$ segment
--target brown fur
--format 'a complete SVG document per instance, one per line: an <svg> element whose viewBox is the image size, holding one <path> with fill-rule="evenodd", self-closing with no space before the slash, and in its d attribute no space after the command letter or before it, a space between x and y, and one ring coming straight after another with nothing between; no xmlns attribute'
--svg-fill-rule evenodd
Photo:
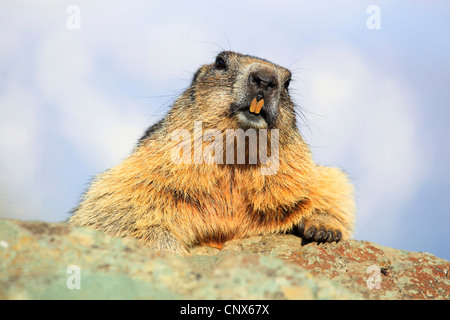
<svg viewBox="0 0 450 320"><path fill-rule="evenodd" d="M291 75L288 70L264 60L231 52L220 53L227 63L227 70L217 70L214 64L202 66L197 72L191 85L176 102L165 118L143 137L132 154L121 163L96 177L69 221L74 225L89 226L114 236L136 238L145 245L161 250L168 250L183 253L195 245L208 245L220 248L226 240L256 235L297 231L302 237L317 241L333 241L340 232L345 239L351 236L354 220L353 188L345 174L338 169L319 166L313 162L309 149L297 129L294 108L288 92L282 85ZM228 129L238 129L242 125L230 111L230 106L247 97L246 84L248 72L253 68L268 68L277 76L279 89L275 107L278 115L273 127L279 129L279 167L277 173L272 175L261 175L260 167L265 164L174 164L171 158L172 151L180 142L171 140L171 132L177 129L187 129L192 135L194 121L202 121L202 129L218 129L223 133ZM328 236L317 236L320 230ZM207 146L208 142L203 142L203 148ZM315 237L310 235L315 230Z"/></svg>

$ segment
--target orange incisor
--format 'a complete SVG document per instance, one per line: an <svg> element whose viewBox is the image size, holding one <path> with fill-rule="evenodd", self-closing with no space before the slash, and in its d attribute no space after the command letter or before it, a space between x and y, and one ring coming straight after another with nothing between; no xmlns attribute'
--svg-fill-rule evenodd
<svg viewBox="0 0 450 320"><path fill-rule="evenodd" d="M258 102L256 98L254 98L251 103L249 111L256 114L259 114L264 104L264 99L262 99L259 101Z"/></svg>

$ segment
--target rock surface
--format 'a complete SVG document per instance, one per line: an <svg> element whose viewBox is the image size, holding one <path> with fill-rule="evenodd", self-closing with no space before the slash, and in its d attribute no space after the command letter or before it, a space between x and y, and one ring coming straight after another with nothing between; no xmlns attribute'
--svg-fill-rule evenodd
<svg viewBox="0 0 450 320"><path fill-rule="evenodd" d="M291 235L280 235L228 241L222 250L206 247L195 247L189 256L183 257L142 247L134 240L113 238L99 232L84 228L72 227L64 223L27 222L12 220L0 220L0 299L450 299L450 263L431 254L402 251L363 241L343 241L337 244L315 244L301 245L299 238Z"/></svg>

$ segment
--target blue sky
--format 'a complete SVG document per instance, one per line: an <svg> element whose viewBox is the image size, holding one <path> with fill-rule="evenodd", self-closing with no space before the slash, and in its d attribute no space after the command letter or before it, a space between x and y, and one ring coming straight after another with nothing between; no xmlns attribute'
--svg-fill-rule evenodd
<svg viewBox="0 0 450 320"><path fill-rule="evenodd" d="M291 86L295 102L307 119L299 122L301 132L311 147L316 161L321 164L340 167L348 173L357 188L358 217L355 238L401 249L429 252L450 260L449 154L450 78L449 3L444 1L288 1L131 1L16 1L0 4L0 167L0 217L31 220L64 221L94 175L118 163L128 155L145 129L164 115L173 99L188 85L192 75L200 65L211 62L223 48L263 57L291 69L295 75ZM369 29L367 7L377 5L380 10L380 29ZM80 9L80 30L66 27L71 14L66 11L71 4Z"/></svg>

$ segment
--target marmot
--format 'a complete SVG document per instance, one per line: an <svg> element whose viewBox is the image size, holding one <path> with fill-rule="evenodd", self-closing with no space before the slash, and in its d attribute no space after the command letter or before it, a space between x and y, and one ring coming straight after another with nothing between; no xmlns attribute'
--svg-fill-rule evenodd
<svg viewBox="0 0 450 320"><path fill-rule="evenodd" d="M142 244L156 249L185 253L194 245L206 245L221 248L224 241L258 235L293 232L307 241L332 242L350 238L354 223L355 206L352 183L340 169L321 166L314 163L308 146L300 135L296 122L296 115L289 91L291 71L264 59L225 50L217 55L214 63L202 66L195 74L191 84L173 105L165 117L146 131L129 157L116 166L96 176L69 219L70 224L91 227L113 236L137 238ZM244 134L244 148L236 141ZM264 159L260 159L263 152L271 153ZM222 145L225 151L220 152Z"/></svg>

